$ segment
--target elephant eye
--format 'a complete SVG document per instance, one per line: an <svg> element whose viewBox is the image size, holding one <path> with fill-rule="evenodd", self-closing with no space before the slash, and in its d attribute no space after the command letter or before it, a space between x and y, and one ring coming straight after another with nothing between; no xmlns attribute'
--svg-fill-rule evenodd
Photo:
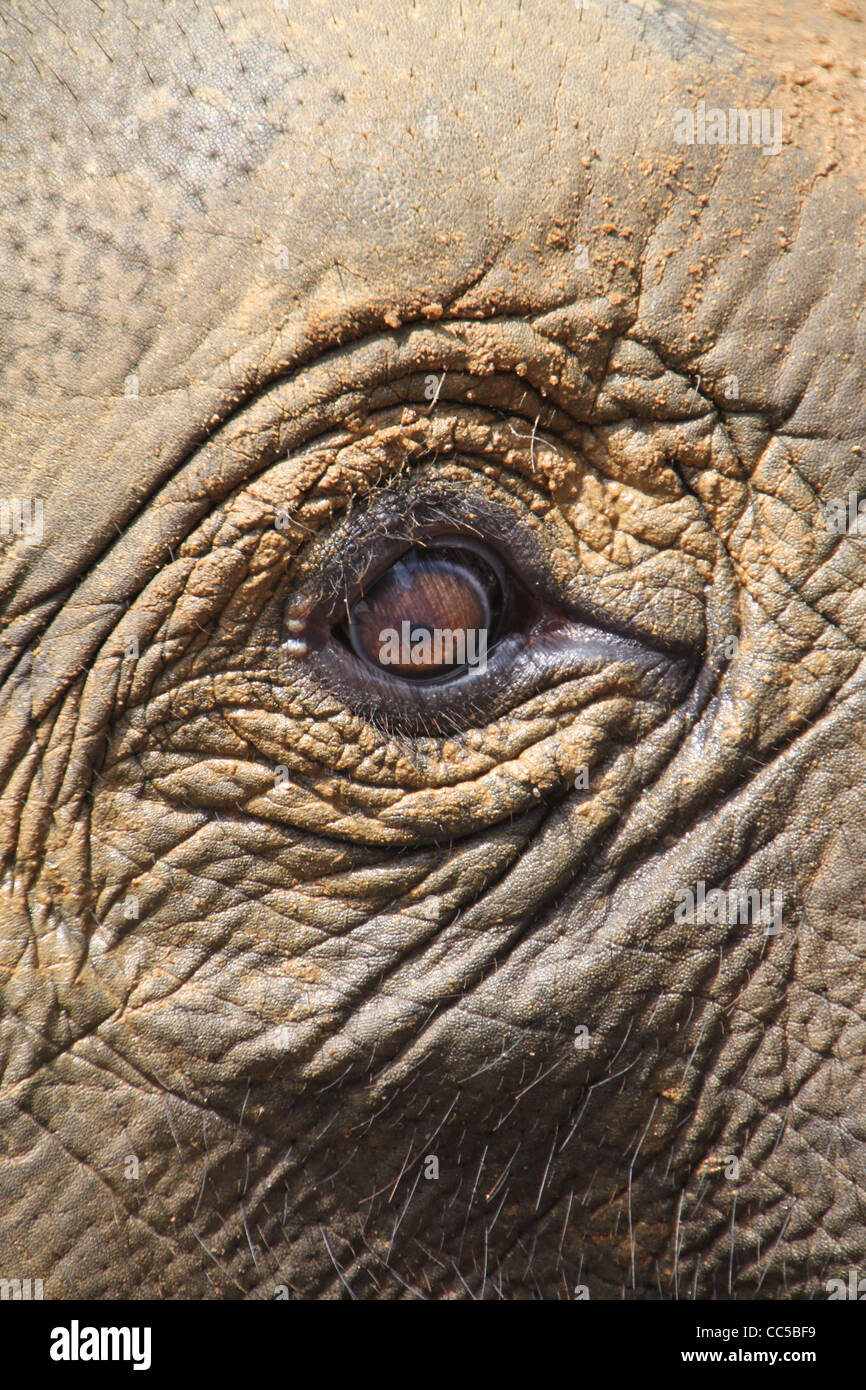
<svg viewBox="0 0 866 1390"><path fill-rule="evenodd" d="M337 632L360 659L396 678L417 681L446 681L474 670L485 670L488 652L501 634L509 580L495 557L479 547L467 545L464 540L444 540L430 546L416 545L399 559L352 605L347 620Z"/></svg>
<svg viewBox="0 0 866 1390"><path fill-rule="evenodd" d="M390 731L412 736L445 734L485 724L544 690L568 686L595 698L631 693L645 701L670 705L684 694L694 673L696 653L661 644L635 624L624 627L588 594L588 602L577 602L560 587L550 555L512 512L472 493L464 497L432 492L427 500L415 498L401 512L391 494L359 519L347 518L345 529L306 559L309 588L301 581L283 611L285 677L296 662L310 680L362 718Z"/></svg>

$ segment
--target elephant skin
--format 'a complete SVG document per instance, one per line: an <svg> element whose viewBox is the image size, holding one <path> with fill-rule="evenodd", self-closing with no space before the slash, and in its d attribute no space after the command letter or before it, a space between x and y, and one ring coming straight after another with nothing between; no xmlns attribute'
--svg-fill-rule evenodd
<svg viewBox="0 0 866 1390"><path fill-rule="evenodd" d="M830 89L800 84L717 9L605 0L507 5L439 0L384 7L266 3L40 7L26 0L6 19L0 476L2 904L0 908L0 1277L42 1279L47 1298L815 1298L862 1261L866 1240L864 1095L866 572L857 508L866 491L864 180L853 137L833 133ZM387 683L363 700L317 639L371 546L444 524L504 548L547 604L586 616L590 645L501 652L478 699L444 685L418 717L399 713Z"/></svg>

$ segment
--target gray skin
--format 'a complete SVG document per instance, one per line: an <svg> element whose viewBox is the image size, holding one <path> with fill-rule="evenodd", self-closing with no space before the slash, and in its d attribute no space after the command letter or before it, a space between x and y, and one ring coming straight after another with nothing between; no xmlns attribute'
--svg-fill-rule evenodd
<svg viewBox="0 0 866 1390"><path fill-rule="evenodd" d="M574 1297L818 1297L864 1255L864 616L864 540L828 528L822 508L866 487L861 174L796 116L763 67L704 15L626 3L314 5L184 3L18 7L4 18L0 496L43 499L44 536L2 540L0 1277L43 1279L46 1297ZM614 634L609 657L520 669L491 704L461 695L414 730L389 719L387 694L363 708L319 658L293 643L315 603L345 584L359 525L412 526L426 508L451 521L477 506L510 523L530 580ZM676 142L675 112L783 106L783 148ZM680 892L699 883L782 895L777 924L679 921Z"/></svg>

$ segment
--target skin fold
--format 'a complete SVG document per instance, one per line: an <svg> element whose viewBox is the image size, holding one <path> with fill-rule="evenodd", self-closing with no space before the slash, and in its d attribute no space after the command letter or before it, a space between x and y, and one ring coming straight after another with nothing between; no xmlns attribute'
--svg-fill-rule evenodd
<svg viewBox="0 0 866 1390"><path fill-rule="evenodd" d="M41 501L43 536L0 536L0 1277L37 1279L53 1298L817 1298L862 1261L866 1241L864 539L825 520L833 500L865 497L863 164L832 87L860 7L822 12L823 46L804 40L799 6L784 41L754 7L420 1L413 5L65 3L54 15L26 1L4 16L0 497ZM446 689L421 715L354 692L344 661L286 634L325 634L379 540L458 524L494 538L553 610L583 613L606 634L581 665L563 640L503 666L476 700ZM781 112L781 146L677 141L673 132L697 108ZM776 893L778 923L682 920L682 894L698 888ZM864 95L853 67L841 73L856 103Z"/></svg>

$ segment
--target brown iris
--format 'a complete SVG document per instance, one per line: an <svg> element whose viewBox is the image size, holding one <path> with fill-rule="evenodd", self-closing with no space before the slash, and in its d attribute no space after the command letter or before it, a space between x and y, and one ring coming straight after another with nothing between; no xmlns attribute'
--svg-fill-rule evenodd
<svg viewBox="0 0 866 1390"><path fill-rule="evenodd" d="M502 610L502 585L493 567L479 552L463 545L447 543L413 548L394 563L352 607L346 632L354 652L365 661L401 678L428 680L459 673L463 669L484 669L489 645Z"/></svg>

